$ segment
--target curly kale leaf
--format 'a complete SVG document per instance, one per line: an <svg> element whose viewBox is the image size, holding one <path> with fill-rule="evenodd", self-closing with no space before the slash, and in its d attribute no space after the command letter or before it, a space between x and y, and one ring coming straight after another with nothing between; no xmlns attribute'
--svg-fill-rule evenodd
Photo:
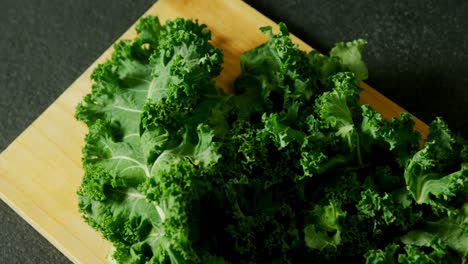
<svg viewBox="0 0 468 264"><path fill-rule="evenodd" d="M322 127L329 129L344 142L350 152L356 153L356 156L359 163L362 164L362 159L359 134L354 123L352 110L358 108L359 89L357 86L356 80L352 73L338 73L330 78L333 89L320 95L315 102L315 110L321 122Z"/></svg>
<svg viewBox="0 0 468 264"><path fill-rule="evenodd" d="M182 118L195 114L201 115L190 119L208 121L210 113L192 112L198 105L197 101L211 94L216 94L213 78L221 71L222 53L209 43L210 33L204 26L190 20L176 19L161 25L156 17L145 17L137 26L138 37L132 41L121 41L114 46L114 52L110 60L96 68L92 75L94 83L91 92L77 108L76 118L85 122L90 128L83 151L83 160L85 167L85 176L78 193L80 210L89 224L102 232L105 237L114 243L112 258L121 263L163 263L169 261L173 263L200 263L202 255L213 260L208 252L202 254L194 249L195 242L192 238L200 227L189 216L197 213L196 205L205 192L213 188L206 179L209 170L219 157L211 128L202 122L177 123Z"/></svg>
<svg viewBox="0 0 468 264"><path fill-rule="evenodd" d="M430 264L441 263L446 264L458 262L457 258L447 250L447 246L439 239L433 239L423 246L407 245L403 246L393 243L389 245L383 250L370 250L365 254L366 264L388 264L405 263L403 264L418 263Z"/></svg>
<svg viewBox="0 0 468 264"><path fill-rule="evenodd" d="M444 213L450 215L454 208L467 201L462 200L458 202L456 198L466 196L466 186L468 183L468 163L460 163L461 155L460 148L446 125L441 119L437 119L430 125L430 133L424 147L413 156L409 161L405 169L404 175L406 183L415 200L419 204L430 204L435 211Z"/></svg>
<svg viewBox="0 0 468 264"><path fill-rule="evenodd" d="M373 249L368 251L365 256L366 260L365 263L368 264L394 264L398 263L396 257L397 252L400 248L400 246L396 244L390 244L384 249L386 250L376 249L378 250Z"/></svg>
<svg viewBox="0 0 468 264"><path fill-rule="evenodd" d="M335 201L330 200L329 205L323 206L316 206L312 212L313 223L307 224L304 229L305 237L305 242L308 248L322 250L326 248L335 248L341 244L341 234L342 228L341 224L346 216L346 212L342 211L339 204Z"/></svg>
<svg viewBox="0 0 468 264"><path fill-rule="evenodd" d="M367 189L361 193L361 199L356 206L358 210L358 218L370 220L373 222L373 233L380 236L385 230L395 226L402 231L407 230L415 224L422 221L422 212L414 209L412 206L412 201L410 200L408 192L403 190L397 190L392 193L379 194L375 189Z"/></svg>
<svg viewBox="0 0 468 264"><path fill-rule="evenodd" d="M453 212L453 213L450 217L444 218L438 221L430 221L426 223L419 229L411 231L401 238L402 242L408 245L419 246L429 246L436 238L444 244L458 253L464 261L461 262L465 263L468 259L468 203L465 203L463 207Z"/></svg>
<svg viewBox="0 0 468 264"><path fill-rule="evenodd" d="M341 59L342 64L351 70L355 75L358 81L367 79L368 75L368 71L363 60L362 61L361 53L362 49L367 45L367 41L363 39L358 39L353 41L345 43L341 42L342 43L337 43L335 47L330 51L330 57L337 57Z"/></svg>
<svg viewBox="0 0 468 264"><path fill-rule="evenodd" d="M399 117L394 117L391 122L384 121L379 113L367 105L362 105L361 108L362 112L361 135L364 149L368 152L375 150L375 146L378 146L380 151L386 151L390 150L393 154L395 160L401 167L405 166L407 162L419 148L419 141L421 136L418 132L414 130L414 122L411 115L407 113L401 113Z"/></svg>

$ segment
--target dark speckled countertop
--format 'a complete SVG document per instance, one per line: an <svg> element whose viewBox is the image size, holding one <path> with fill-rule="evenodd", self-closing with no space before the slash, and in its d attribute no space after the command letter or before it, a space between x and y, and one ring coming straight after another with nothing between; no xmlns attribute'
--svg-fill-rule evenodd
<svg viewBox="0 0 468 264"><path fill-rule="evenodd" d="M364 55L370 72L369 84L427 123L437 116L442 116L454 131L468 138L468 25L468 2L424 0L406 1L343 1L293 0L289 1L271 0L246 0L255 8L274 20L286 22L290 31L317 49L326 53L335 42L363 38L367 39L369 43ZM4 149L38 116L119 36L148 8L156 1L147 0L141 1L81 0L77 1L41 0L0 0L0 150ZM6 205L0 201L0 263L69 263L67 259Z"/></svg>

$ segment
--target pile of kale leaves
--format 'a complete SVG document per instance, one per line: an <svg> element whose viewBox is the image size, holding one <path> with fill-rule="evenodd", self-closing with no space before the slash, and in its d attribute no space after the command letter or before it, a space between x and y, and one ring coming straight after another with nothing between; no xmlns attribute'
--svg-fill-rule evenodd
<svg viewBox="0 0 468 264"><path fill-rule="evenodd" d="M117 42L111 59L97 67L92 74L92 91L77 108L76 117L90 128L83 151L84 178L78 193L80 210L87 222L114 244L109 259L122 263L333 263L343 260L372 263L466 263L468 253L468 144L452 133L440 118L433 121L424 146L420 146L421 135L415 131L412 117L405 113L389 122L369 106L359 104L359 82L368 76L359 52L367 44L362 40L339 44L325 57L314 51L306 53L292 43L285 25L281 24L276 35L269 26L260 29L270 37L266 43L243 54L240 61L242 73L234 83L234 94L227 94L217 87L214 79L222 70L223 54L210 43L211 33L205 26L189 19L174 19L162 25L156 17L144 17L137 26L138 38Z"/></svg>

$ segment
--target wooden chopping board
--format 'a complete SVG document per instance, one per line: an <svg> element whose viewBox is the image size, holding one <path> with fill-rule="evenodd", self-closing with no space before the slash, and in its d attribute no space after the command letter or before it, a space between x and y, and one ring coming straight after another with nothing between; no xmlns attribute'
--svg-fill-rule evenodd
<svg viewBox="0 0 468 264"><path fill-rule="evenodd" d="M77 199L76 192L83 175L81 163L81 150L87 129L84 124L77 122L74 118L75 107L85 94L89 92L91 87L90 74L97 64L104 62L113 53L110 47L34 122L0 155L0 197L11 207L71 260L77 263L103 263L111 245L83 221L77 209ZM213 37L213 44L223 50L225 56L224 69L221 75L217 78L218 84L228 90L240 71L239 58L242 53L259 45L268 39L257 29L262 26L276 24L240 0L160 0L147 11L145 15L158 15L162 22L168 19L179 17L195 18L208 25ZM387 119L406 111L367 85L362 82L361 102L369 104ZM415 117L417 130L425 136L428 132L428 126ZM136 37L133 26L120 38L129 39ZM293 36L294 41L303 49L309 51L312 47Z"/></svg>

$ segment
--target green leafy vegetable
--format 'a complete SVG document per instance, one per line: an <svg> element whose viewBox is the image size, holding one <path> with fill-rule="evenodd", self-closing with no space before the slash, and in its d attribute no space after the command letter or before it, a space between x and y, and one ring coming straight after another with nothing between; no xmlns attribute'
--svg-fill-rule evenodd
<svg viewBox="0 0 468 264"><path fill-rule="evenodd" d="M316 206L312 212L314 220L312 221L314 224L307 224L304 230L305 236L305 242L308 248L317 249L321 250L328 247L335 248L341 243L341 227L338 221L346 217L346 213L342 211L340 207L336 202L330 201L330 204L324 207ZM331 236L328 234L331 233Z"/></svg>
<svg viewBox="0 0 468 264"><path fill-rule="evenodd" d="M468 254L468 219L467 206L468 146L463 139L454 136L440 118L431 123L430 133L423 147L419 148L420 134L415 131L412 117L405 113L388 122L369 106L359 104L359 82L367 77L367 70L360 53L366 44L364 40L336 44L328 56L301 51L291 40L286 25L280 24L276 35L269 26L260 29L270 37L267 42L243 54L240 61L242 71L234 83L234 94L226 94L216 87L214 79L221 71L223 54L210 43L211 33L205 26L188 19L169 20L163 26L156 17L145 17L137 25L138 38L115 43L112 58L94 70L92 91L77 108L76 117L90 127L83 150L84 177L78 192L79 208L86 221L115 245L109 259L119 263L337 263L343 258L360 263L466 263Z"/></svg>
<svg viewBox="0 0 468 264"><path fill-rule="evenodd" d="M362 39L358 39L351 42L343 43L337 43L335 47L330 51L330 56L338 57L342 60L341 63L345 66L349 68L349 70L353 72L358 80L365 80L368 76L368 72L366 67L361 57L361 52L363 48L367 45L367 41Z"/></svg>

